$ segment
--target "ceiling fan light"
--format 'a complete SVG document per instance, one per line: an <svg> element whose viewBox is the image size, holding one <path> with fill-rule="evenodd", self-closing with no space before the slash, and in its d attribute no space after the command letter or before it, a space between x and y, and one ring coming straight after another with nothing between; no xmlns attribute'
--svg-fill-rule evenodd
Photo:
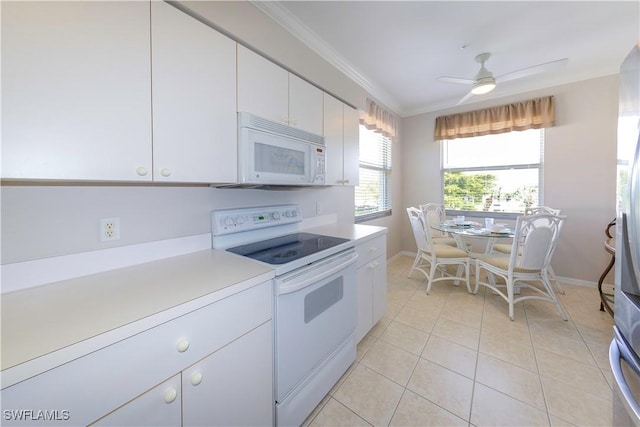
<svg viewBox="0 0 640 427"><path fill-rule="evenodd" d="M486 79L484 80L480 80L473 84L471 91L474 95L480 95L488 93L493 90L496 86L495 79Z"/></svg>

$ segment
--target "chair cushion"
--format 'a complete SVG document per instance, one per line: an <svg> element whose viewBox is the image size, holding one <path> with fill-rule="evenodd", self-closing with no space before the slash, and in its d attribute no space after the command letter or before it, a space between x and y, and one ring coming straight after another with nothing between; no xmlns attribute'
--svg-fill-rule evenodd
<svg viewBox="0 0 640 427"><path fill-rule="evenodd" d="M458 248L447 245L439 244L433 244L434 248L436 257L441 258L464 258L469 257L468 253Z"/></svg>
<svg viewBox="0 0 640 427"><path fill-rule="evenodd" d="M510 254L512 249L512 244L494 244L492 249L494 250L492 251L498 252L504 254Z"/></svg>
<svg viewBox="0 0 640 427"><path fill-rule="evenodd" d="M477 260L506 271L508 270L509 266L510 257L508 257L497 255L488 255L480 254L476 256ZM534 273L541 271L538 269L526 269L528 268L515 267L513 271L521 273Z"/></svg>
<svg viewBox="0 0 640 427"><path fill-rule="evenodd" d="M457 246L456 240L454 238L446 237L433 237L432 239L434 244L439 244L453 246Z"/></svg>

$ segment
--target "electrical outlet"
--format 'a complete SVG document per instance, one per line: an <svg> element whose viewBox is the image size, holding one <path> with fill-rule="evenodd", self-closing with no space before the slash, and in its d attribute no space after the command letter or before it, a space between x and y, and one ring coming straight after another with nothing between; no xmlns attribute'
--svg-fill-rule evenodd
<svg viewBox="0 0 640 427"><path fill-rule="evenodd" d="M104 218L100 220L100 240L104 242L105 241L112 241L120 239L120 226L118 217L111 218Z"/></svg>

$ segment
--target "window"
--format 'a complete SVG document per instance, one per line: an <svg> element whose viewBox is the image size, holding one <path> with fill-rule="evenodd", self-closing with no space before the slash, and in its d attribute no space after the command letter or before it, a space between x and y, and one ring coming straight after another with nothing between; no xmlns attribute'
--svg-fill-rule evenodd
<svg viewBox="0 0 640 427"><path fill-rule="evenodd" d="M360 124L359 139L360 162L359 167L359 186L355 187L355 215L357 222L391 214L391 139L364 126Z"/></svg>
<svg viewBox="0 0 640 427"><path fill-rule="evenodd" d="M542 167L544 140L544 129L531 129L524 131L515 131L499 134L442 141L442 177L445 207L449 210L489 212L522 213L527 208L540 205L542 198Z"/></svg>

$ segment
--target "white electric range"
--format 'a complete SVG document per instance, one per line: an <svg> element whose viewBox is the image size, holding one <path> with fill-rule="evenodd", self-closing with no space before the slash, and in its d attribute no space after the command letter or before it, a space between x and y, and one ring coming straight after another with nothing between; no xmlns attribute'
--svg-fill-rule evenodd
<svg viewBox="0 0 640 427"><path fill-rule="evenodd" d="M213 211L212 216L213 249L221 249L270 265L277 275L273 281L274 307L274 363L276 424L280 426L300 425L355 360L356 353L357 293L356 261L357 257L353 240L308 233L298 229L303 217L297 204Z"/></svg>

